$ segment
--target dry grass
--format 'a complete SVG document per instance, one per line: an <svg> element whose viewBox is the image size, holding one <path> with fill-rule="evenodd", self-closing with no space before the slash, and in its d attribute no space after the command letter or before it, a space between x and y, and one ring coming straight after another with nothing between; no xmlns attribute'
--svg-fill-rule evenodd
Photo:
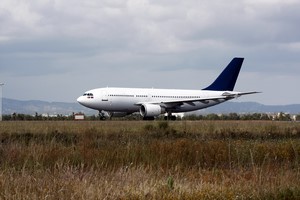
<svg viewBox="0 0 300 200"><path fill-rule="evenodd" d="M0 199L250 199L300 199L300 173L299 169L300 137L300 124L288 122L203 121L159 122L124 121L90 122L4 122L0 123Z"/></svg>

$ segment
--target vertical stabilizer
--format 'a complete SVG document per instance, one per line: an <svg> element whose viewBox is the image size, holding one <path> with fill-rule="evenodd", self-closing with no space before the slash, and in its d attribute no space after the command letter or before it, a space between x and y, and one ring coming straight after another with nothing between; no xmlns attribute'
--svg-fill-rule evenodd
<svg viewBox="0 0 300 200"><path fill-rule="evenodd" d="M244 58L233 58L231 62L228 65L223 71L211 85L203 89L204 90L223 91L233 91L234 87L242 65Z"/></svg>

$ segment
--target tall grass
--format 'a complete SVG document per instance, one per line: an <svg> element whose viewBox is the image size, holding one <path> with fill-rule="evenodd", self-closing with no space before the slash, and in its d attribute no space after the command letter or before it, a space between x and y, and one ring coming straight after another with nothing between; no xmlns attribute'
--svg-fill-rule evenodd
<svg viewBox="0 0 300 200"><path fill-rule="evenodd" d="M55 199L114 199L118 198L125 199L237 199L253 198L262 199L295 199L300 198L299 154L300 150L300 124L287 122L200 121L162 122L120 122L116 121L98 122L59 122L0 122L0 199L38 199L42 198Z"/></svg>

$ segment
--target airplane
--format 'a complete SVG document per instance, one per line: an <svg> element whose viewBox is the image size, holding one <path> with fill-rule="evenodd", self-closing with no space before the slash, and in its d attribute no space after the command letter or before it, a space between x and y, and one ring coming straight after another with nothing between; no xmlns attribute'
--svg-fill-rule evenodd
<svg viewBox="0 0 300 200"><path fill-rule="evenodd" d="M251 94L260 93L255 91L247 92L243 92L233 91L234 87L242 65L244 58L239 58L237 57L233 59L211 85L201 90L164 89L144 88L124 88L110 87L93 89L86 92L76 100L82 105L89 108L94 109L99 111L99 115L102 120L112 117L122 117L137 112L142 116L144 120L153 120L160 115L165 114L165 120L176 120L176 116L171 113L178 113L194 111L216 105L241 96Z"/></svg>

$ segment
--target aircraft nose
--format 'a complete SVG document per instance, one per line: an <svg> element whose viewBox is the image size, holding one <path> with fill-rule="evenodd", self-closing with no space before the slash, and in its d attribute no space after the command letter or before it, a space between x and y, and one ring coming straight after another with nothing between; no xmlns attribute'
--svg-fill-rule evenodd
<svg viewBox="0 0 300 200"><path fill-rule="evenodd" d="M81 96L77 98L77 102L83 105L85 104L85 98L82 96Z"/></svg>

